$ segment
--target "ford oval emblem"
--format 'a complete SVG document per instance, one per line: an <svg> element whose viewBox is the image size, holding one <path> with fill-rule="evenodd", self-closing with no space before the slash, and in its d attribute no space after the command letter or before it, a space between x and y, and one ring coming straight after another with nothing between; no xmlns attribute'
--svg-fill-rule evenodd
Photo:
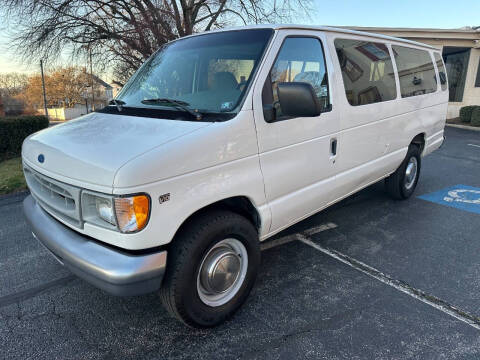
<svg viewBox="0 0 480 360"><path fill-rule="evenodd" d="M38 158L38 162L43 163L44 163L45 159L44 155L43 154L39 154L37 160Z"/></svg>

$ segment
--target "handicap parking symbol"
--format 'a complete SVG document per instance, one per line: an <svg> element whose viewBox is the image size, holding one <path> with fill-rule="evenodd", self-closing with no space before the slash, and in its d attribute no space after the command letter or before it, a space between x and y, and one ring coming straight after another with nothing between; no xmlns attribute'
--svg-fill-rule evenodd
<svg viewBox="0 0 480 360"><path fill-rule="evenodd" d="M452 207L466 211L480 214L480 188L477 188L465 185L455 185L435 192L419 196L420 199L447 206Z"/></svg>

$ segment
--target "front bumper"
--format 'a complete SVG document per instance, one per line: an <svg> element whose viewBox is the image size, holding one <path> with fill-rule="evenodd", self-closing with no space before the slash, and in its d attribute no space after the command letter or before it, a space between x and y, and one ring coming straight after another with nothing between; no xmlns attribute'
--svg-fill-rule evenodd
<svg viewBox="0 0 480 360"><path fill-rule="evenodd" d="M23 202L25 217L32 229L34 235L57 259L60 263L68 268L76 275L99 288L115 295L137 295L155 291L160 288L166 267L167 251L162 251L139 255L133 254L102 245L95 241L72 230L49 215L37 203L30 194Z"/></svg>

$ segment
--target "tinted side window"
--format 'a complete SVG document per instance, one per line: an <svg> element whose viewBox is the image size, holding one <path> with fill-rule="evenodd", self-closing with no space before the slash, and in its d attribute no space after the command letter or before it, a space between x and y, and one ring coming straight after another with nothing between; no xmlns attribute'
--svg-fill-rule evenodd
<svg viewBox="0 0 480 360"><path fill-rule="evenodd" d="M392 48L394 53L399 76L401 93L402 97L408 97L426 94L437 91L436 76L433 63L430 55L427 51L399 46L394 45Z"/></svg>
<svg viewBox="0 0 480 360"><path fill-rule="evenodd" d="M270 75L271 88L266 86L264 87L263 98L264 109L271 101L276 113L277 119L281 119L283 116L277 93L278 83L287 82L305 82L311 84L320 103L323 110L327 109L330 103L328 89L328 80L323 50L320 40L313 38L292 37L286 38L280 50L277 58L271 70ZM266 94L272 92L273 97Z"/></svg>
<svg viewBox="0 0 480 360"><path fill-rule="evenodd" d="M434 55L435 60L439 74L441 89L443 91L447 89L447 76L444 63L442 58L440 54L435 52Z"/></svg>
<svg viewBox="0 0 480 360"><path fill-rule="evenodd" d="M340 65L347 98L351 105L362 105L396 99L396 87L393 67L392 62L387 46L381 43L347 39L335 39L335 45Z"/></svg>

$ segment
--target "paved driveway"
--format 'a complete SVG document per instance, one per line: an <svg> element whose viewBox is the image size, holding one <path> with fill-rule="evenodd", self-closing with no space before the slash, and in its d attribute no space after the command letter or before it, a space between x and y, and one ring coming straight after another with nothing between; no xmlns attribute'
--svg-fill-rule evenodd
<svg viewBox="0 0 480 360"><path fill-rule="evenodd" d="M0 357L20 359L84 358L199 359L234 358L259 359L267 358L390 359L408 358L437 359L480 359L480 214L446 204L441 195L435 203L417 197L446 189L461 190L463 185L480 188L480 146L480 133L447 128L447 141L443 148L424 160L420 182L414 197L407 201L396 202L387 197L380 182L289 229L264 245L261 269L257 283L247 302L231 321L212 330L191 330L173 319L162 309L157 294L127 298L109 296L73 276L46 253L32 237L21 212L21 196L2 198L0 204ZM459 202L472 200L468 195Z"/></svg>

